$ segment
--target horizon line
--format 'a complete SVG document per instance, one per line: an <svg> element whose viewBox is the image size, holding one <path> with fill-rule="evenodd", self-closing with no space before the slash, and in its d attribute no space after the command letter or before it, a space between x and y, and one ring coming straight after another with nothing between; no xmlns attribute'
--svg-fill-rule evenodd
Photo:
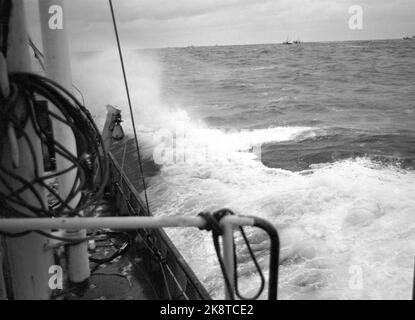
<svg viewBox="0 0 415 320"><path fill-rule="evenodd" d="M212 47L242 46L267 45L282 45L282 42L265 42L263 43L240 43L220 44L198 45L191 44L187 45L177 46L170 46L148 47L137 48L125 49L129 51L150 50L173 49L195 48ZM387 38L365 39L358 39L336 40L330 40L308 41L301 41L301 44L310 43L327 43L350 42L359 42L378 41L399 40L403 40L403 37L399 38ZM100 52L108 50L106 49L100 49L95 50L91 50L71 51L74 53L85 53Z"/></svg>

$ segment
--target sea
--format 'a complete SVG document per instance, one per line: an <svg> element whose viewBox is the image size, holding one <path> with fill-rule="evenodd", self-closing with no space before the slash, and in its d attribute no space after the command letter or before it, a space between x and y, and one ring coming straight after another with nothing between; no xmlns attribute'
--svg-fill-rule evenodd
<svg viewBox="0 0 415 320"><path fill-rule="evenodd" d="M151 212L155 215L181 215L194 216L201 212L229 208L238 214L259 216L271 222L278 229L281 244L278 295L280 299L411 299L414 273L415 243L415 40L380 40L372 41L305 43L298 45L271 44L124 50L125 60L137 131L145 163L144 169ZM74 82L82 93L82 98L102 128L108 103L122 109L124 131L130 137L134 136L117 52L115 46L107 51L74 53L72 63ZM213 298L223 298L223 282L210 233L194 228L167 230L168 234ZM235 234L235 244L237 249L240 291L247 296L254 295L260 286L259 277L239 234ZM268 275L269 243L265 233L250 227L246 231L263 272ZM128 153L124 161L130 168L129 177L139 176L136 154ZM125 145L118 144L116 152L121 153ZM266 290L260 297L266 299Z"/></svg>

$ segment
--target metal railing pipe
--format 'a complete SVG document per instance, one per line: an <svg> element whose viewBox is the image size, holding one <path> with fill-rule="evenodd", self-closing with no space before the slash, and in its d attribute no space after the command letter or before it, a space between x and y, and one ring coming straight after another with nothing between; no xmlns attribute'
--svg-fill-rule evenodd
<svg viewBox="0 0 415 320"><path fill-rule="evenodd" d="M233 229L234 225L228 221L222 222L223 234L223 258L227 279L229 279L229 288L227 288L226 279L225 282L225 287L224 285L225 293L225 299L232 299L229 293L235 290L233 281L234 277L234 248L233 233Z"/></svg>
<svg viewBox="0 0 415 320"><path fill-rule="evenodd" d="M65 229L98 229L102 228L123 229L158 228L181 227L195 227L199 228L204 227L206 223L203 218L194 216L140 216L128 216L124 217L84 217L62 218L6 218L0 219L0 230L8 232L18 232L34 230ZM224 218L223 225L230 224L242 226L245 225L253 225L254 221L253 218L238 216Z"/></svg>

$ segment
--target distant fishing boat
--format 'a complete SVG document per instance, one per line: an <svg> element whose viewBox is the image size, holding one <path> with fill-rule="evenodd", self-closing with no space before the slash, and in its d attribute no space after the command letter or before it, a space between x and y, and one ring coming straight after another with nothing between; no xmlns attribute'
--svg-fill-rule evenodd
<svg viewBox="0 0 415 320"><path fill-rule="evenodd" d="M282 44L287 45L291 45L294 43L288 39L290 38L288 36L286 40L287 41L282 42Z"/></svg>
<svg viewBox="0 0 415 320"><path fill-rule="evenodd" d="M296 34L295 40L292 41L293 44L301 44L302 43L298 35Z"/></svg>
<svg viewBox="0 0 415 320"><path fill-rule="evenodd" d="M301 44L302 42L297 36L297 39L293 41L293 44Z"/></svg>

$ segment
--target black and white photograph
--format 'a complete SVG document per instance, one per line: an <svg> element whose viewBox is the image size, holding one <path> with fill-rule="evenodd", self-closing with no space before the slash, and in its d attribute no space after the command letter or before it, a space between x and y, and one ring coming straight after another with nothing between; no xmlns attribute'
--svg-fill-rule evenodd
<svg viewBox="0 0 415 320"><path fill-rule="evenodd" d="M162 318L256 317L265 312L254 300L321 300L415 300L415 0L9 0L0 0L0 300L151 300L160 302L136 306Z"/></svg>

